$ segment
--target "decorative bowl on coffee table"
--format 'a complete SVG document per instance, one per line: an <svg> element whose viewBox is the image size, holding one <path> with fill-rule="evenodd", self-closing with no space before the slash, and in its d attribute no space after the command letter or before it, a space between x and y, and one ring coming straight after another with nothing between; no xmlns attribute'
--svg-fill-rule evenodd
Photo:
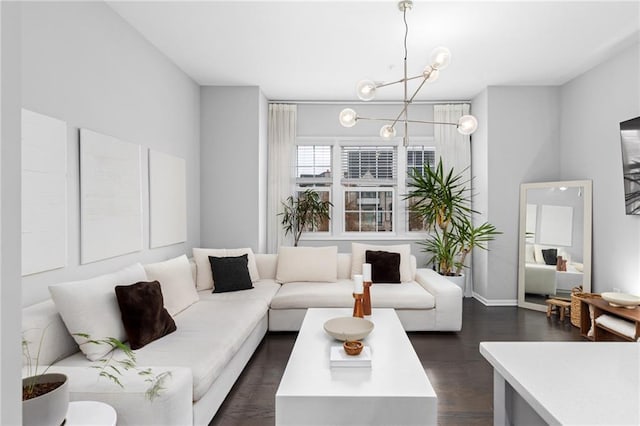
<svg viewBox="0 0 640 426"><path fill-rule="evenodd" d="M334 338L341 341L351 341L360 340L368 336L375 326L371 321L362 318L352 317L339 317L328 320L324 324L324 328L327 333Z"/></svg>

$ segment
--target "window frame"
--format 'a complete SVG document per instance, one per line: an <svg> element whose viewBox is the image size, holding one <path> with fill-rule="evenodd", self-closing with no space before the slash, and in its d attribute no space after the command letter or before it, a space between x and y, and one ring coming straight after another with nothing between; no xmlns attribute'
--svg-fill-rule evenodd
<svg viewBox="0 0 640 426"><path fill-rule="evenodd" d="M413 241L427 238L428 232L424 231L408 231L408 202L402 199L407 192L406 182L407 160L407 150L403 143L402 137L396 137L386 141L381 140L378 136L364 137L316 136L297 136L294 151L294 161L297 161L297 146L304 145L327 145L331 146L332 161L331 165L332 175L331 182L327 182L327 187L330 191L330 199L333 205L331 209L332 215L328 232L321 231L303 233L301 240L335 241L344 240L402 240ZM345 231L345 219L344 198L346 190L364 187L358 186L343 186L342 181L343 172L342 167L342 146L375 146L396 146L396 177L395 184L390 186L372 186L371 188L380 188L393 191L392 232L367 232ZM437 160L439 152L433 136L417 136L411 138L409 146L418 146L433 147ZM292 164L291 172L292 178L291 192L300 190L295 177L296 165Z"/></svg>

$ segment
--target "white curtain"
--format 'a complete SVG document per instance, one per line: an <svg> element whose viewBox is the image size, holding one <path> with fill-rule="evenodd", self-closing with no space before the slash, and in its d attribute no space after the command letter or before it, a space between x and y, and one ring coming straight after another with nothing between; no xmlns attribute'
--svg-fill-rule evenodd
<svg viewBox="0 0 640 426"><path fill-rule="evenodd" d="M269 104L268 133L268 180L267 243L267 253L277 253L279 247L284 244L285 238L278 214L282 211L281 204L291 193L292 175L292 155L295 146L297 106L288 104Z"/></svg>
<svg viewBox="0 0 640 426"><path fill-rule="evenodd" d="M471 196L471 165L470 136L460 134L455 126L449 125L435 125L434 130L434 136L436 149L442 160L445 173L453 167L455 173L463 172L463 181L470 191L469 196ZM470 108L470 104L447 104L445 105L434 105L434 121L441 122L457 123L461 116L469 114ZM464 272L466 280L465 291L465 296L471 296L471 291L473 287L472 281L471 264L471 256L467 256L466 265Z"/></svg>

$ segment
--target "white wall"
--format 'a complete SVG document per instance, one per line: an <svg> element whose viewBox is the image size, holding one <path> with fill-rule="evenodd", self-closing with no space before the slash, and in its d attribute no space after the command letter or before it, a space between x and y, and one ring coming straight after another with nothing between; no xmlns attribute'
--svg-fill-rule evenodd
<svg viewBox="0 0 640 426"><path fill-rule="evenodd" d="M0 212L0 407L0 425L21 425L21 399L20 392L22 356L21 352L20 319L21 291L20 282L21 230L20 199L20 179L21 175L20 146L20 8L17 2L0 2L0 183L1 187Z"/></svg>
<svg viewBox="0 0 640 426"><path fill-rule="evenodd" d="M266 128L260 118L266 118L266 100L257 86L234 87L230 86L201 87L201 243L202 247L221 248L250 247L256 252L264 251L266 247L266 218L261 217L266 214L266 196L260 192L266 190L266 170L261 169L266 160Z"/></svg>
<svg viewBox="0 0 640 426"><path fill-rule="evenodd" d="M504 234L497 236L496 240L489 243L489 253L482 253L478 250L474 254L474 265L479 268L479 276L474 275L475 291L480 299L493 304L514 304L517 297L517 280L519 189L521 183L552 180L559 175L560 160L559 91L558 87L514 87L492 86L475 98L472 105L474 113L480 112L481 119L480 126L487 126L486 132L473 137L472 146L478 140L480 150L486 149L486 156L473 148L473 173L477 180L474 192L487 194L486 209L482 199L475 198L480 204L478 210L484 211L486 219Z"/></svg>
<svg viewBox="0 0 640 426"><path fill-rule="evenodd" d="M593 180L593 252L592 291L597 292L609 291L615 288L640 295L640 217L625 215L619 123L640 115L640 42L623 51L563 86L561 90L562 138L561 161L561 178L567 180L587 178Z"/></svg>
<svg viewBox="0 0 640 426"><path fill-rule="evenodd" d="M23 2L22 7L22 104L25 108L63 120L68 123L68 264L66 268L23 278L23 304L30 304L48 297L47 285L56 282L84 278L111 271L138 261L143 263L161 260L191 251L200 241L199 87L105 4L100 2ZM143 187L144 249L140 252L80 266L78 129L83 127L143 146ZM187 174L187 242L157 249L149 250L148 172L147 153L148 148L185 158Z"/></svg>

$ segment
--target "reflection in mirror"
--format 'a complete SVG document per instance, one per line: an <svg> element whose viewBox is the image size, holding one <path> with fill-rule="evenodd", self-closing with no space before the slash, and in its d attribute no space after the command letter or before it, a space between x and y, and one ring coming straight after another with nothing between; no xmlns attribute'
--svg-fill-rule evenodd
<svg viewBox="0 0 640 426"><path fill-rule="evenodd" d="M546 309L546 300L551 298L570 301L572 288L581 287L583 292L591 292L591 181L566 181L562 182L529 183L521 185L520 200L519 267L518 306L544 311Z"/></svg>

